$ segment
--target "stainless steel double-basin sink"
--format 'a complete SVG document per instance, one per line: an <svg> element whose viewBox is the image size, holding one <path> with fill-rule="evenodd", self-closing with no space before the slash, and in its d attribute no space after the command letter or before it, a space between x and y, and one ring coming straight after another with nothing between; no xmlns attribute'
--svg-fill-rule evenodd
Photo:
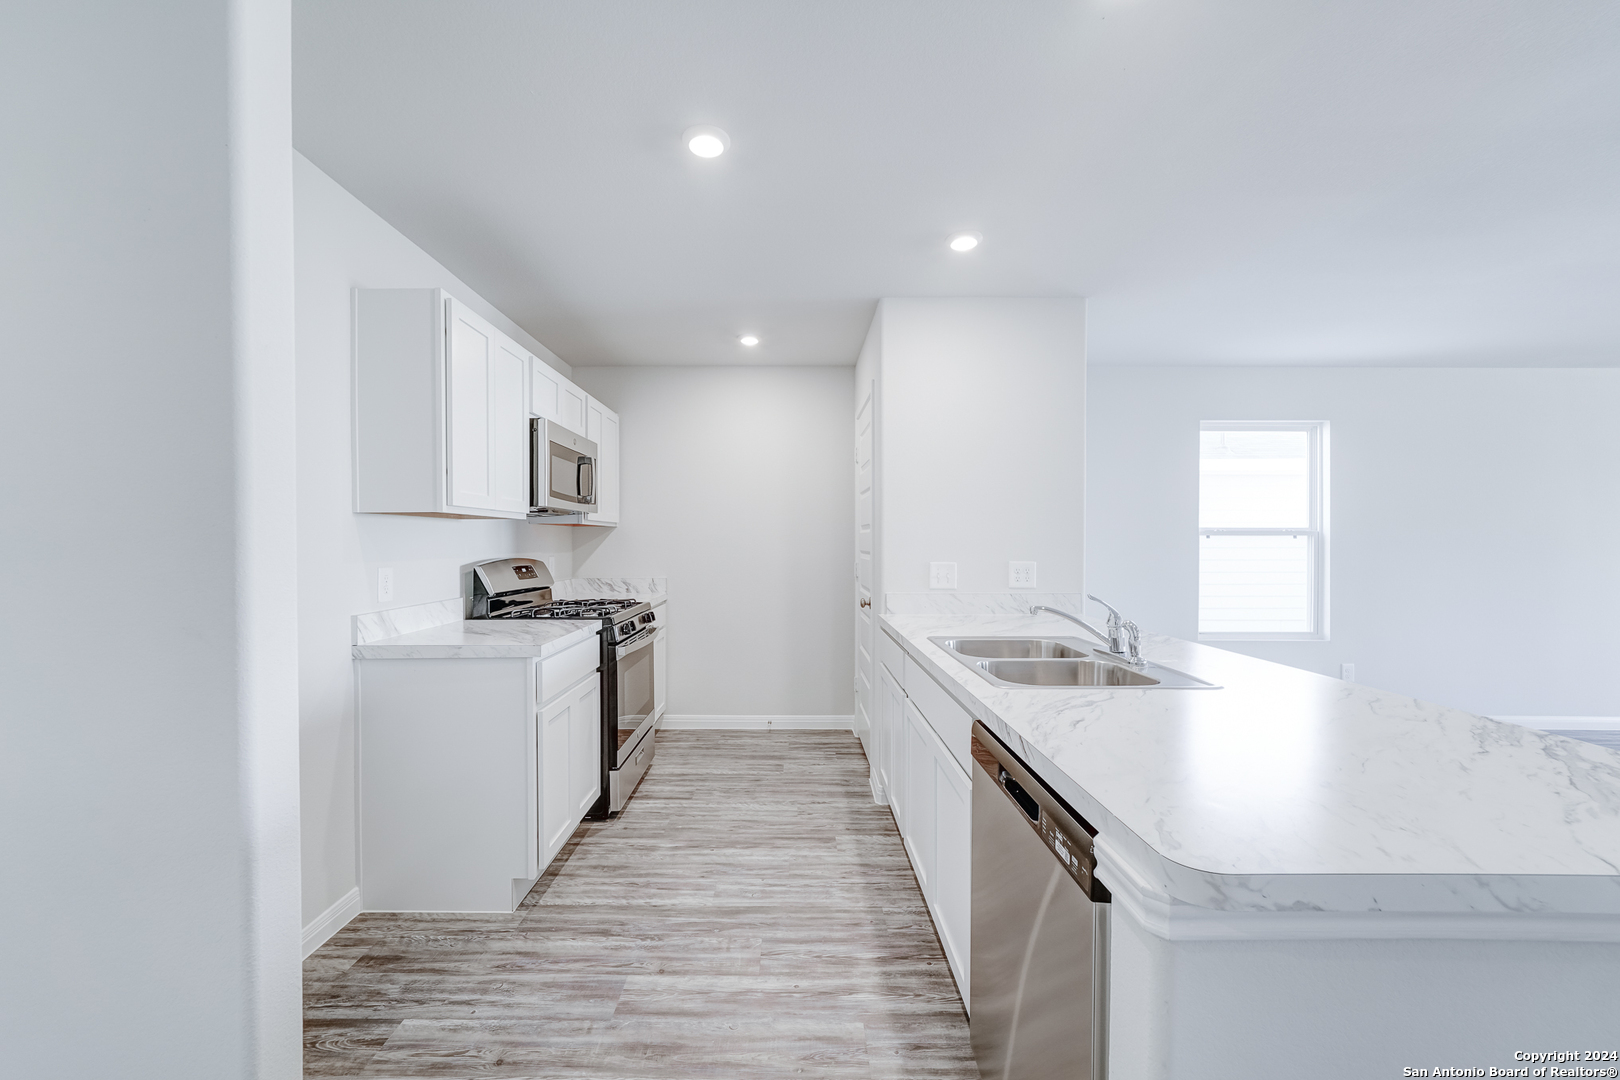
<svg viewBox="0 0 1620 1080"><path fill-rule="evenodd" d="M972 637L938 636L928 639L990 683L1003 688L1149 688L1219 689L1214 684L1146 660L1134 665L1080 639L1063 637Z"/></svg>

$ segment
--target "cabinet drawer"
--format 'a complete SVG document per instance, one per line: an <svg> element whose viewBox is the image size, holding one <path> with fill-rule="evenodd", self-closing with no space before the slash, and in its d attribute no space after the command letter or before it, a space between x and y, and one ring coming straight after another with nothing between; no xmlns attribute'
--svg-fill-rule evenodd
<svg viewBox="0 0 1620 1080"><path fill-rule="evenodd" d="M587 675L597 670L600 664L600 637L593 637L541 662L537 693L542 706L554 700L564 691L572 687Z"/></svg>
<svg viewBox="0 0 1620 1080"><path fill-rule="evenodd" d="M905 654L901 646L885 631L880 630L877 636L877 649L879 661L887 667L897 680L904 679L904 670Z"/></svg>
<svg viewBox="0 0 1620 1080"><path fill-rule="evenodd" d="M907 656L905 662L904 688L908 697L916 706L964 771L970 774L972 717L961 705L957 703L923 667Z"/></svg>

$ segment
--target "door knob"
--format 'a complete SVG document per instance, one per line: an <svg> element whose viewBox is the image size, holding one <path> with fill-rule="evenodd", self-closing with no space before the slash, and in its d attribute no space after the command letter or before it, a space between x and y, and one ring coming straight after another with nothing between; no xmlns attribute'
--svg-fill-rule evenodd
<svg viewBox="0 0 1620 1080"><path fill-rule="evenodd" d="M868 608L872 605L870 599L863 598L859 602L859 606L862 608Z"/></svg>

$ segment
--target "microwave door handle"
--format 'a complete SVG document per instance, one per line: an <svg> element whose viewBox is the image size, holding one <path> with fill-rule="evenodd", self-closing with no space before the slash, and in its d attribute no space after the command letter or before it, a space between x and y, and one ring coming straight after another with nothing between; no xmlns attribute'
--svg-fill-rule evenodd
<svg viewBox="0 0 1620 1080"><path fill-rule="evenodd" d="M580 501L587 503L594 503L594 466L591 458L583 457L578 460L576 485Z"/></svg>

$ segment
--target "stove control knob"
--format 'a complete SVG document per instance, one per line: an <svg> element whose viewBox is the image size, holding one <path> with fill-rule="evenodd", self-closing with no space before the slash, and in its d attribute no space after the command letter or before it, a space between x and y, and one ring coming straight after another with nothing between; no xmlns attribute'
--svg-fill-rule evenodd
<svg viewBox="0 0 1620 1080"><path fill-rule="evenodd" d="M641 622L645 625L651 625L655 620L655 614L651 612L646 612L641 617Z"/></svg>

